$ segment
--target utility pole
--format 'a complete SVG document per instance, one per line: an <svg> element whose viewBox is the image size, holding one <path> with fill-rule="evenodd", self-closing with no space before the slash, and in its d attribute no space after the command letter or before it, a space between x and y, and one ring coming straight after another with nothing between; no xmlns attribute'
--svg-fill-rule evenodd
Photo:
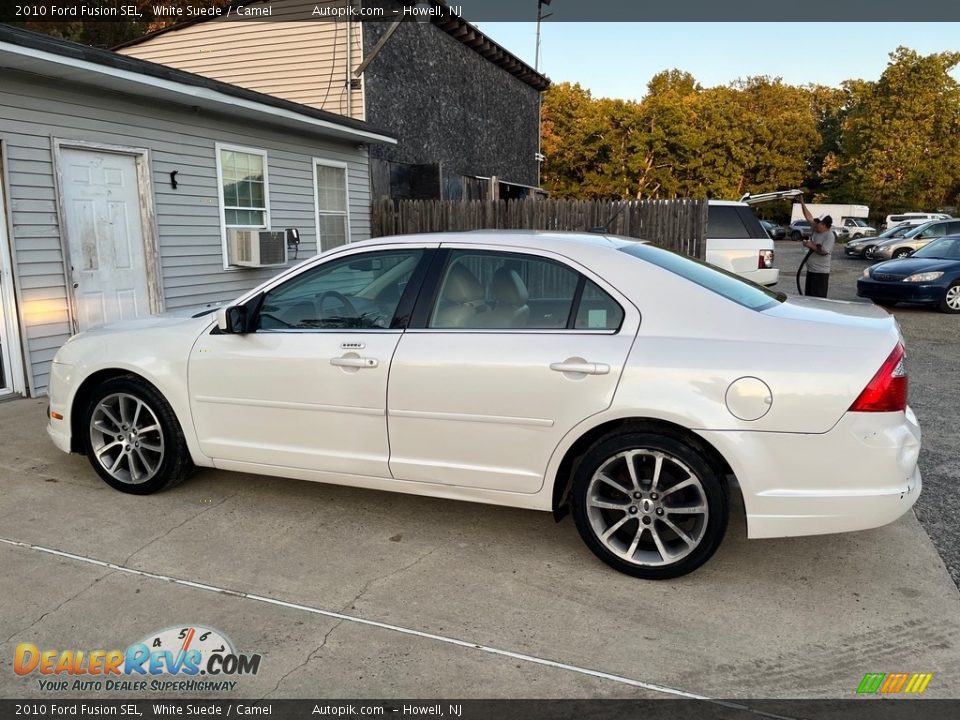
<svg viewBox="0 0 960 720"><path fill-rule="evenodd" d="M543 6L549 6L552 0L537 0L537 17L536 30L535 63L534 69L539 73L541 42L541 24L543 20L551 16L552 13L543 14ZM537 151L535 157L537 164L537 187L540 188L542 162L546 159L542 152L541 124L542 122L542 92L538 92L538 120L536 132L537 132Z"/></svg>

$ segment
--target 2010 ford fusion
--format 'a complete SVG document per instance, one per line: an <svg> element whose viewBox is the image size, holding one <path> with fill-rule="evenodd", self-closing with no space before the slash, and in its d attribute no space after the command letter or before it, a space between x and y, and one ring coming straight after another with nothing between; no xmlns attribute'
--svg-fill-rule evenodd
<svg viewBox="0 0 960 720"><path fill-rule="evenodd" d="M80 333L57 352L51 376L49 434L62 451L85 453L101 478L117 490L144 495L170 486L202 466L549 511L560 517L570 509L584 542L604 563L635 576L660 580L688 573L709 559L725 536L734 481L741 490L749 537L760 538L852 531L888 524L910 508L920 492L920 428L908 405L903 340L893 316L871 306L810 299L792 300L693 260L633 240L599 235L497 231L380 238L337 248L291 269L215 313L189 318L153 318Z"/></svg>

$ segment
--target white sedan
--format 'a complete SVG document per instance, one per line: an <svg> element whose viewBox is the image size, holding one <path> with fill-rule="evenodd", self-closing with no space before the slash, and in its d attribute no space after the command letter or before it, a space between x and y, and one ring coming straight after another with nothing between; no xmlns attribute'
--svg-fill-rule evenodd
<svg viewBox="0 0 960 720"><path fill-rule="evenodd" d="M699 262L632 240L602 235L502 231L389 237L347 245L301 263L216 312L185 318L153 318L80 333L58 351L51 374L49 435L62 451L84 453L104 481L121 491L144 495L169 487L202 466L555 512L558 519L570 509L583 540L599 558L620 571L648 579L671 578L695 570L716 551L728 523L730 486L739 484L750 538L832 533L876 527L895 520L911 507L920 492L920 428L908 405L902 336L892 315L872 306L813 299L790 299Z"/></svg>

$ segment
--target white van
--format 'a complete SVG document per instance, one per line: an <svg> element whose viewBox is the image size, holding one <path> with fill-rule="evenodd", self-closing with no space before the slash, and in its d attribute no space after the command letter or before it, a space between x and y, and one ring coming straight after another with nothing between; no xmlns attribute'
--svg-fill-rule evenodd
<svg viewBox="0 0 960 720"><path fill-rule="evenodd" d="M885 220L884 228L892 227L900 224L919 225L932 220L951 219L950 215L943 213L931 213L909 212L888 215Z"/></svg>

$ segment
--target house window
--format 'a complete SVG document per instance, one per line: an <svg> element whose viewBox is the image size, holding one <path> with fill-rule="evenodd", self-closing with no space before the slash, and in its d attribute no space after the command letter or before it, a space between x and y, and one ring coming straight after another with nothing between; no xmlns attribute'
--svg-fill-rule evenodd
<svg viewBox="0 0 960 720"><path fill-rule="evenodd" d="M269 227L267 171L267 153L259 150L220 145L217 149L218 153L218 168L221 186L221 200L225 227L244 227L265 228Z"/></svg>
<svg viewBox="0 0 960 720"><path fill-rule="evenodd" d="M345 164L315 159L315 190L318 238L318 252L343 245L349 242L349 203L347 183L347 168Z"/></svg>

